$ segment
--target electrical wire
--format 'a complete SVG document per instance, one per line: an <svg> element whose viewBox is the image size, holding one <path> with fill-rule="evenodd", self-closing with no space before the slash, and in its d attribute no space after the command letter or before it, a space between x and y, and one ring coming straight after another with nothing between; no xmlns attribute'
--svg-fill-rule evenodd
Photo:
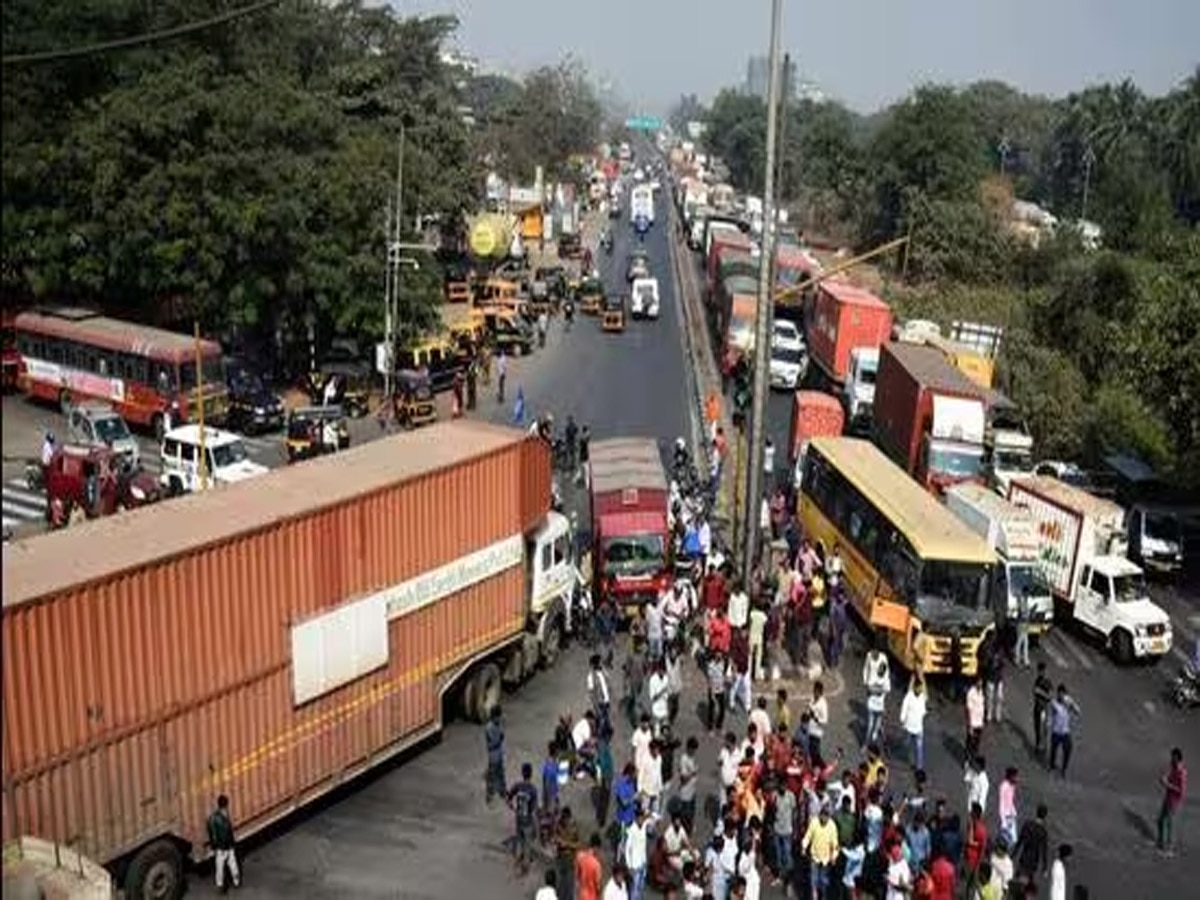
<svg viewBox="0 0 1200 900"><path fill-rule="evenodd" d="M283 0L261 0L256 3L203 20L158 31L72 48L11 55L0 58L0 62L4 67L49 62L115 51L185 36L242 18L265 10L279 4Z"/></svg>

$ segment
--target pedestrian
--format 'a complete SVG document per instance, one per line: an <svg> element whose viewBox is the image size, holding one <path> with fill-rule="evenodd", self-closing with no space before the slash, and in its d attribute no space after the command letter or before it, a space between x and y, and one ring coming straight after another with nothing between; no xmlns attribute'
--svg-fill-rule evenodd
<svg viewBox="0 0 1200 900"><path fill-rule="evenodd" d="M998 796L999 832L1010 847L1016 843L1018 830L1017 791L1018 769L1010 766L1006 769L1005 776L999 787Z"/></svg>
<svg viewBox="0 0 1200 900"><path fill-rule="evenodd" d="M865 659L862 674L862 680L867 692L866 710L867 716L863 742L864 746L880 742L887 695L891 688L890 669L887 657L878 646L873 646Z"/></svg>
<svg viewBox="0 0 1200 900"><path fill-rule="evenodd" d="M739 704L747 715L751 712L752 696L749 669L750 665L749 640L745 629L733 631L730 642L730 664L732 671L732 681L729 688L729 705L732 709Z"/></svg>
<svg viewBox="0 0 1200 900"><path fill-rule="evenodd" d="M1053 685L1046 671L1046 663L1040 661L1037 665L1036 674L1032 690L1033 694L1032 703L1034 741L1037 758L1041 760L1046 749L1047 714L1050 703L1053 698Z"/></svg>
<svg viewBox="0 0 1200 900"><path fill-rule="evenodd" d="M648 659L651 663L655 663L662 658L664 650L664 595L660 593L647 602L643 608L644 625L646 634Z"/></svg>
<svg viewBox="0 0 1200 900"><path fill-rule="evenodd" d="M989 777L986 770L986 759L982 756L977 756L968 760L964 776L964 780L967 790L967 807L969 811L973 805L978 804L983 812L986 812L990 787Z"/></svg>
<svg viewBox="0 0 1200 900"><path fill-rule="evenodd" d="M776 878L786 884L791 881L793 866L793 847L795 836L795 824L797 808L796 795L782 783L774 793L774 820L772 825ZM836 824L834 823L834 839L836 844ZM827 814L827 807L821 810Z"/></svg>
<svg viewBox="0 0 1200 900"><path fill-rule="evenodd" d="M683 638L678 638L667 646L665 663L668 682L668 721L673 727L680 712L681 698L684 685L681 664L681 656L680 645Z"/></svg>
<svg viewBox="0 0 1200 900"><path fill-rule="evenodd" d="M825 689L822 681L818 680L813 683L812 696L807 707L808 721L808 757L817 759L822 758L821 745L829 719L828 701L825 696Z"/></svg>
<svg viewBox="0 0 1200 900"><path fill-rule="evenodd" d="M209 847L213 850L215 859L215 885L222 894L228 892L225 878L227 870L235 888L240 887L240 870L236 853L234 828L229 811L229 799L226 794L218 795L216 808L209 816L207 822L207 837Z"/></svg>
<svg viewBox="0 0 1200 900"><path fill-rule="evenodd" d="M610 798L612 794L615 768L611 749L612 727L601 728L597 745L596 760L597 783L593 785L592 791L593 809L597 826L602 828L606 825Z"/></svg>
<svg viewBox="0 0 1200 900"><path fill-rule="evenodd" d="M985 695L982 680L977 678L973 681L966 694L965 705L965 717L966 721L965 738L966 755L968 760L978 755L981 749L982 733L986 718L986 708Z"/></svg>
<svg viewBox="0 0 1200 900"><path fill-rule="evenodd" d="M743 581L739 580L735 584L728 601L727 617L731 628L735 630L748 628L749 620L750 602Z"/></svg>
<svg viewBox="0 0 1200 900"><path fill-rule="evenodd" d="M618 862L614 864L609 881L606 883L601 900L629 900L630 896L627 888L629 881L627 869L623 863Z"/></svg>
<svg viewBox="0 0 1200 900"><path fill-rule="evenodd" d="M1050 869L1050 900L1067 900L1067 863L1073 854L1073 847L1068 843L1061 843L1058 848L1056 857Z"/></svg>
<svg viewBox="0 0 1200 900"><path fill-rule="evenodd" d="M615 639L617 628L617 614L612 599L602 595L595 614L595 625L598 644L598 648L601 654L604 666L612 668L615 652Z"/></svg>
<svg viewBox="0 0 1200 900"><path fill-rule="evenodd" d="M1051 771L1056 771L1056 763L1061 750L1061 776L1065 778L1073 749L1073 739L1072 730L1074 718L1080 715L1080 707L1069 694L1065 685L1060 683L1057 688L1055 699L1051 701L1048 711L1050 738L1049 767Z"/></svg>
<svg viewBox="0 0 1200 900"><path fill-rule="evenodd" d="M696 759L699 749L699 740L694 736L689 736L686 741L683 753L680 758L678 768L679 784L676 796L678 813L689 835L693 831L695 822L699 767Z"/></svg>
<svg viewBox="0 0 1200 900"><path fill-rule="evenodd" d="M985 693L985 722L999 723L1003 717L1004 695L1005 657L1000 642L994 634L985 640L981 663Z"/></svg>
<svg viewBox="0 0 1200 900"><path fill-rule="evenodd" d="M559 754L570 748L560 748L557 741L552 741L548 744L547 755L543 762L541 772L542 794L542 813L549 818L558 815L559 791Z"/></svg>
<svg viewBox="0 0 1200 900"><path fill-rule="evenodd" d="M526 404L523 392L523 388L519 386L517 396L513 406L512 419L512 424L516 427L524 427L526 416ZM503 384L503 375L500 383Z"/></svg>
<svg viewBox="0 0 1200 900"><path fill-rule="evenodd" d="M664 787L662 746L656 738L650 742L648 752L638 764L638 792L641 798L641 805L647 815L657 818L662 812L661 800Z"/></svg>
<svg viewBox="0 0 1200 900"><path fill-rule="evenodd" d="M984 819L984 810L980 803L972 802L970 809L964 853L964 868L966 872L969 895L971 888L979 884L979 872L980 866L988 847L988 834Z"/></svg>
<svg viewBox="0 0 1200 900"><path fill-rule="evenodd" d="M828 661L830 667L837 668L844 649L849 620L848 602L843 585L839 584L832 594L829 611L829 638Z"/></svg>
<svg viewBox="0 0 1200 900"><path fill-rule="evenodd" d="M643 690L646 672L646 665L644 655L639 642L635 640L629 653L625 658L622 665L623 671L624 694L622 703L630 728L636 728L639 718L640 698Z"/></svg>
<svg viewBox="0 0 1200 900"><path fill-rule="evenodd" d="M468 366L466 372L466 406L467 410L475 410L477 403L477 399L478 363L473 360Z"/></svg>
<svg viewBox="0 0 1200 900"><path fill-rule="evenodd" d="M569 900L575 896L575 861L577 854L583 847L578 827L569 806L564 806L559 813L554 833L557 886L564 900Z"/></svg>
<svg viewBox="0 0 1200 900"><path fill-rule="evenodd" d="M918 676L914 675L911 680L909 688L902 702L899 715L900 725L906 736L911 752L913 766L917 770L924 770L925 763L924 752L924 723L927 712L927 699L922 682Z"/></svg>
<svg viewBox="0 0 1200 900"><path fill-rule="evenodd" d="M464 412L464 397L465 379L462 371L460 370L455 373L452 388L452 396L453 400L452 409L452 418L461 418Z"/></svg>
<svg viewBox="0 0 1200 900"><path fill-rule="evenodd" d="M1047 825L1048 811L1046 804L1042 803L1037 806L1035 818L1023 823L1013 855L1015 860L1016 878L1023 884L1033 884L1039 875L1045 875L1049 869L1049 834Z"/></svg>
<svg viewBox="0 0 1200 900"><path fill-rule="evenodd" d="M1032 610L1030 597L1031 588L1026 584L1017 597L1016 626L1016 632L1014 648L1014 662L1019 667L1027 669L1030 665L1029 652Z"/></svg>
<svg viewBox="0 0 1200 900"><path fill-rule="evenodd" d="M486 789L486 801L489 805L496 796L505 797L507 793L504 756L505 734L501 718L501 709L498 705L492 708L484 734L487 758L487 766L485 779Z"/></svg>
<svg viewBox="0 0 1200 900"><path fill-rule="evenodd" d="M501 346L498 351L498 356L496 361L497 381L497 403L503 405L505 401L505 390L507 377L508 359L504 350Z"/></svg>
<svg viewBox="0 0 1200 900"><path fill-rule="evenodd" d="M506 799L514 815L514 834L512 842L514 857L519 872L522 876L527 873L537 835L537 817L538 801L537 788L532 784L533 770L532 764L524 763L521 768L521 781L509 790Z"/></svg>
<svg viewBox="0 0 1200 900"><path fill-rule="evenodd" d="M764 646L766 626L768 619L768 614L761 602L754 602L749 614L749 639L751 662L751 678L755 681L761 681L765 678L764 663Z"/></svg>
<svg viewBox="0 0 1200 900"><path fill-rule="evenodd" d="M588 846L579 850L575 859L575 900L600 900L603 867L600 858L602 839L599 832L594 832L589 839Z"/></svg>
<svg viewBox="0 0 1200 900"><path fill-rule="evenodd" d="M728 663L725 655L710 650L707 657L705 669L708 690L706 716L706 724L710 736L723 729L727 707L727 679Z"/></svg>
<svg viewBox="0 0 1200 900"><path fill-rule="evenodd" d="M604 671L602 657L597 653L591 655L589 662L590 668L587 678L586 685L592 707L595 714L600 732L611 728L611 696L608 677Z"/></svg>
<svg viewBox="0 0 1200 900"><path fill-rule="evenodd" d="M649 855L648 838L648 819L647 810L641 806L637 806L634 821L626 831L623 849L623 860L629 872L630 878L629 900L642 900L645 885Z"/></svg>
<svg viewBox="0 0 1200 900"><path fill-rule="evenodd" d="M1171 750L1169 767L1160 780L1160 784L1163 789L1163 796L1157 822L1157 847L1160 852L1169 856L1174 854L1173 828L1175 817L1185 798L1187 782L1187 771L1183 761L1183 754L1181 749L1177 747Z"/></svg>
<svg viewBox="0 0 1200 900"><path fill-rule="evenodd" d="M887 849L886 889L885 900L906 900L910 896L913 882L912 872L904 856L902 844L899 839L894 839Z"/></svg>
<svg viewBox="0 0 1200 900"><path fill-rule="evenodd" d="M533 900L559 900L559 895L557 890L558 878L555 869L547 869L544 874L544 880L543 884L537 891ZM563 897L569 897L569 894L564 894Z"/></svg>

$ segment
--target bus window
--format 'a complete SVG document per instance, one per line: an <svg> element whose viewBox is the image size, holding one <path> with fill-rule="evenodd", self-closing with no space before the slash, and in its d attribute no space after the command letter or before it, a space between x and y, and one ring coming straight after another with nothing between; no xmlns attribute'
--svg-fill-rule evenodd
<svg viewBox="0 0 1200 900"><path fill-rule="evenodd" d="M935 597L952 603L957 606L976 610L985 608L987 603L987 567L962 563L954 563L937 560L929 560L925 564L921 580L921 594Z"/></svg>
<svg viewBox="0 0 1200 900"><path fill-rule="evenodd" d="M222 361L217 357L211 357L202 361L202 376L206 386L224 385L224 375ZM194 362L187 362L179 366L180 378L180 391L186 391L193 390L196 386L196 367Z"/></svg>

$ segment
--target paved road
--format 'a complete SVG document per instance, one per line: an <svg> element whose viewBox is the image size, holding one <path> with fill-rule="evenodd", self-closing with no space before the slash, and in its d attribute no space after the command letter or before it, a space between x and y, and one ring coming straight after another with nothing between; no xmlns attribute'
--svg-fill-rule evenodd
<svg viewBox="0 0 1200 900"><path fill-rule="evenodd" d="M1193 583L1177 587L1151 585L1152 596L1172 616L1177 650L1157 667L1118 668L1088 640L1061 628L1048 636L1035 651L1034 658L1046 661L1051 679L1067 684L1084 711L1068 780L1049 775L1032 756L1028 724L1032 674L1011 671L1008 686L1011 711L1006 722L986 738L985 747L994 793L1007 765L1021 770L1021 814L1031 813L1041 799L1050 804L1054 841L1072 841L1077 853L1073 872L1098 898L1181 897L1193 894L1195 879L1200 876L1200 805L1193 796L1181 824L1184 848L1179 858L1164 863L1149 846L1160 797L1158 780L1171 747L1180 746L1193 769L1200 765L1200 723L1196 710L1180 711L1171 705L1165 690L1200 635L1200 587ZM958 802L964 795L961 774L963 712L959 704L937 697L926 740L930 783L936 792ZM772 392L768 404L767 432L777 448L777 468L786 457L792 398L789 392ZM856 747L857 733L849 728L855 715L864 713L855 670L847 671L849 708L842 708L840 723L835 713L834 740ZM697 276L697 284L704 283L700 257L682 249ZM893 714L903 694L896 694L891 705Z"/></svg>

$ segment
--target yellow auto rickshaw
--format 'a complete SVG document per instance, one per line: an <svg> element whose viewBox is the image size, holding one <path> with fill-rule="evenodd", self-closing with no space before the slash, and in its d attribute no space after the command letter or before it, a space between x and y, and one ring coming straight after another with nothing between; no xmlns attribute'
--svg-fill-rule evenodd
<svg viewBox="0 0 1200 900"><path fill-rule="evenodd" d="M451 387L456 376L464 367L456 344L447 336L439 335L420 339L397 351L396 366L397 371L426 372L430 379L432 389L435 393L447 390Z"/></svg>
<svg viewBox="0 0 1200 900"><path fill-rule="evenodd" d="M421 372L411 371L401 371L396 374L396 383L393 395L393 412L396 423L402 427L413 428L432 423L437 421L437 409L433 391L429 377Z"/></svg>
<svg viewBox="0 0 1200 900"><path fill-rule="evenodd" d="M302 407L291 410L287 414L285 445L287 461L290 464L345 449L351 445L345 411L340 405Z"/></svg>
<svg viewBox="0 0 1200 900"><path fill-rule="evenodd" d="M575 293L577 297L580 312L589 315L598 315L604 306L605 292L602 282L598 279L590 278L583 280Z"/></svg>
<svg viewBox="0 0 1200 900"><path fill-rule="evenodd" d="M625 328L625 295L613 295L605 298L602 316L602 330L608 332L623 332Z"/></svg>

